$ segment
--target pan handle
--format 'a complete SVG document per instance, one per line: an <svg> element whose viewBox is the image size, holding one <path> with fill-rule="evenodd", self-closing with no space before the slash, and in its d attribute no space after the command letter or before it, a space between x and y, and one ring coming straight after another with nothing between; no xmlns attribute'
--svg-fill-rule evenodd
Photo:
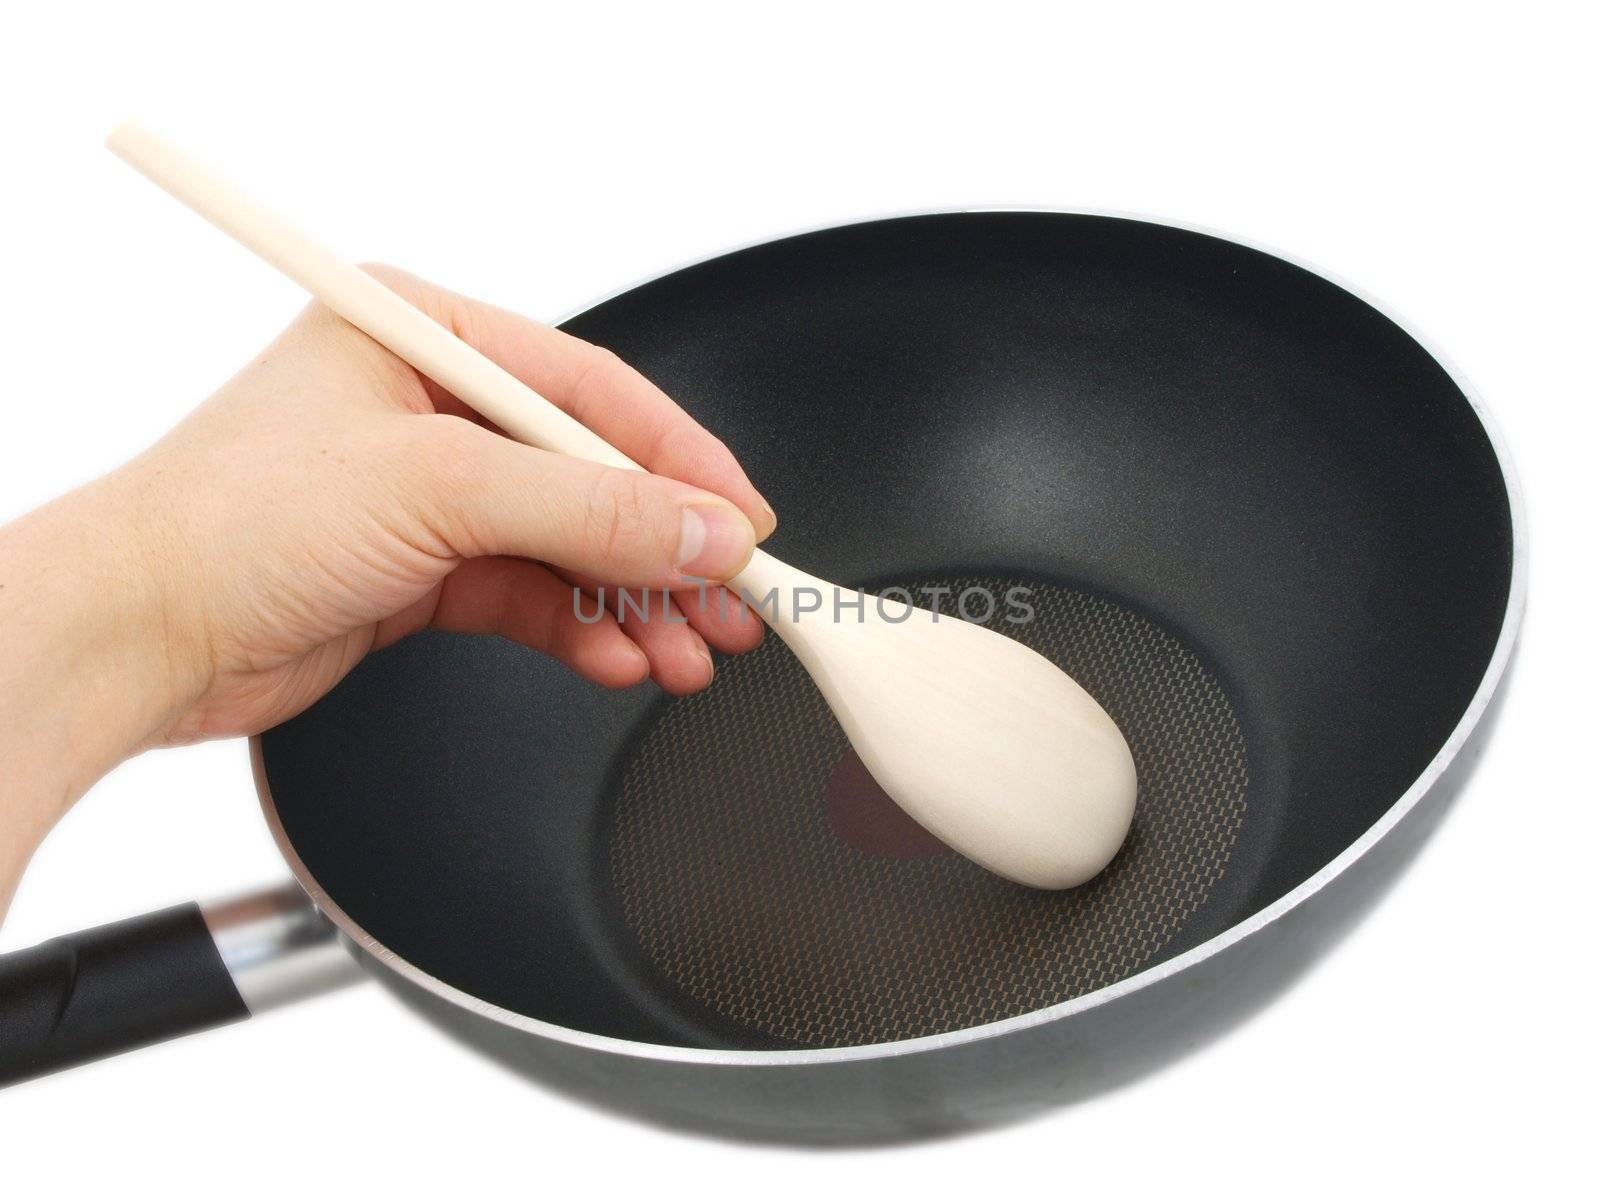
<svg viewBox="0 0 1600 1200"><path fill-rule="evenodd" d="M216 904L191 903L68 935L0 957L0 1086L253 1015L273 1006L365 978L330 926L297 885L291 883Z"/></svg>

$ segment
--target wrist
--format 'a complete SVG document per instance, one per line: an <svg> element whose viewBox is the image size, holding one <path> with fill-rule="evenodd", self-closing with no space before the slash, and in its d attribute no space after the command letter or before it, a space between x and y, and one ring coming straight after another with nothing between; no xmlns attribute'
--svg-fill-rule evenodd
<svg viewBox="0 0 1600 1200"><path fill-rule="evenodd" d="M114 474L0 529L0 742L18 801L37 838L104 773L151 742L181 711L190 672L181 665L194 657L174 646L160 561L158 513L141 512L138 491Z"/></svg>

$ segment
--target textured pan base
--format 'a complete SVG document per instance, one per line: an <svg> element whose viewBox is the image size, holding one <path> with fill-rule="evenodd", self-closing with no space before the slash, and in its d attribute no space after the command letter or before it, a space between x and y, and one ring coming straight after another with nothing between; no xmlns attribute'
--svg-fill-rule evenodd
<svg viewBox="0 0 1600 1200"><path fill-rule="evenodd" d="M722 666L717 686L698 697L665 704L622 773L611 819L609 865L621 910L648 961L693 1000L751 1029L802 1046L859 1045L940 1033L1023 1014L1111 984L1148 964L1194 914L1223 873L1247 806L1246 745L1232 705L1214 675L1182 641L1140 614L1089 593L1001 578L942 578L907 582L950 587L941 610L954 613L954 595L978 585L1003 598L1013 586L1031 587L1032 622L996 625L1067 669L1108 710L1129 740L1139 771L1140 793L1133 831L1118 858L1095 881L1069 892L1041 892L1006 882L896 823L875 805L849 759L846 740L809 678L777 638Z"/></svg>

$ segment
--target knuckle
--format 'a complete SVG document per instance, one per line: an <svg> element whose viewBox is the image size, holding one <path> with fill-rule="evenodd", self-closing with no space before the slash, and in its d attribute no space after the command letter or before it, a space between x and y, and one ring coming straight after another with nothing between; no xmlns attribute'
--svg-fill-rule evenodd
<svg viewBox="0 0 1600 1200"><path fill-rule="evenodd" d="M473 507L466 502L472 488L482 481L483 431L465 419L453 415L431 414L408 416L400 421L400 444L395 456L401 466L397 479L403 503L422 520L425 526L462 555L473 555L481 539L475 536L468 517Z"/></svg>
<svg viewBox="0 0 1600 1200"><path fill-rule="evenodd" d="M581 348L578 360L578 367L571 386L573 393L580 398L594 394L602 397L615 390L619 373L628 370L622 359L613 351L606 347L591 343L579 341Z"/></svg>
<svg viewBox="0 0 1600 1200"><path fill-rule="evenodd" d="M680 419L669 422L658 438L656 452L661 460L686 471L699 472L717 471L726 467L734 458L724 443L685 415Z"/></svg>
<svg viewBox="0 0 1600 1200"><path fill-rule="evenodd" d="M481 453L485 431L467 419L453 414L427 413L407 418L406 423L412 427L412 449L427 463L448 472L473 469Z"/></svg>
<svg viewBox="0 0 1600 1200"><path fill-rule="evenodd" d="M618 354L609 347L580 339L585 360L591 370L601 375L618 370L624 366L623 361Z"/></svg>
<svg viewBox="0 0 1600 1200"><path fill-rule="evenodd" d="M642 476L634 478L632 474L608 474L598 477L587 511L589 524L588 535L592 546L601 558L624 569L645 568L654 564L660 543L659 524Z"/></svg>
<svg viewBox="0 0 1600 1200"><path fill-rule="evenodd" d="M429 310L436 321L446 327L459 340L474 348L483 349L488 347L489 338L482 312L476 305L450 293L441 293L435 306Z"/></svg>

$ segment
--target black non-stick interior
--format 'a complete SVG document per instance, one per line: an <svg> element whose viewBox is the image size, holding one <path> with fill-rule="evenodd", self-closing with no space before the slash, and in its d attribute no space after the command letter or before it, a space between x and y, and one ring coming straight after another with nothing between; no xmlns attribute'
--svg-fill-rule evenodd
<svg viewBox="0 0 1600 1200"><path fill-rule="evenodd" d="M423 634L374 657L318 706L263 738L267 779L282 826L317 883L361 926L415 966L485 1001L578 1030L665 1044L762 1048L878 1042L982 1023L1083 994L1198 944L1281 896L1348 846L1408 789L1454 729L1485 672L1505 615L1511 572L1511 516L1500 464L1474 411L1446 371L1389 319L1319 276L1237 243L1148 223L1087 216L990 212L881 221L788 238L685 269L601 304L566 325L638 365L733 447L784 518L771 549L800 568L843 582L1033 587L1038 620L1013 631L1071 669L1130 732L1143 784L1133 840L1106 875L1072 894L1038 894L995 879L900 827L875 804L820 700L778 641L726 665L711 693L675 702L648 688L608 694L499 639Z"/></svg>

